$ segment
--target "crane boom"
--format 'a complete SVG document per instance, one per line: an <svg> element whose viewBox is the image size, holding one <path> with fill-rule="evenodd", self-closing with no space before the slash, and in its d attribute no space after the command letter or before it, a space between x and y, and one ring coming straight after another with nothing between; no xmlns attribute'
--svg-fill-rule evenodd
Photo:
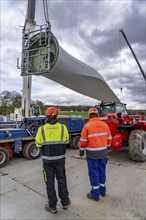
<svg viewBox="0 0 146 220"><path fill-rule="evenodd" d="M30 1L32 0L28 0L27 12L26 19L27 21L27 19L31 19L33 22L35 18L35 12L36 0Z"/></svg>
<svg viewBox="0 0 146 220"><path fill-rule="evenodd" d="M137 58L129 42L128 41L128 40L123 30L121 30L123 29L119 30L122 34L130 49L138 65L143 76L146 82L146 76Z"/></svg>
<svg viewBox="0 0 146 220"><path fill-rule="evenodd" d="M32 76L30 75L28 76L23 76L23 82L22 99L22 105L21 105L23 113L23 116L28 117L29 117L31 101L31 90L32 80ZM35 12L36 0L28 0L27 9L27 11L24 26L23 32L24 34L25 30L29 30L29 32L33 32L35 28ZM24 39L23 37L23 41L24 43ZM25 56L24 59L26 59ZM23 65L22 63L21 66Z"/></svg>

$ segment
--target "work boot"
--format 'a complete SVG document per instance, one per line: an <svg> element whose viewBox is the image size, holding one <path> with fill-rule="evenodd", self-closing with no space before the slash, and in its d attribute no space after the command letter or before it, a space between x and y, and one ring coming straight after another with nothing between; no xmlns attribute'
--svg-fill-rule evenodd
<svg viewBox="0 0 146 220"><path fill-rule="evenodd" d="M95 198L90 194L92 193L87 193L87 198L97 201L99 201L99 198Z"/></svg>
<svg viewBox="0 0 146 220"><path fill-rule="evenodd" d="M103 197L106 197L106 193L100 195Z"/></svg>
<svg viewBox="0 0 146 220"><path fill-rule="evenodd" d="M71 205L71 201L69 200L67 205L62 207L64 208L62 209L69 209L67 208Z"/></svg>
<svg viewBox="0 0 146 220"><path fill-rule="evenodd" d="M50 212L54 214L58 212L57 208L51 208L48 203L45 205L45 210Z"/></svg>

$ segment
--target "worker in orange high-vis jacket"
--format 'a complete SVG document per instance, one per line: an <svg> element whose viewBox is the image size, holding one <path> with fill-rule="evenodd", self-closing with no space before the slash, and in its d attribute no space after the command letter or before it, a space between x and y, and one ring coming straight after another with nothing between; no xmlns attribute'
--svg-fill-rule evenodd
<svg viewBox="0 0 146 220"><path fill-rule="evenodd" d="M111 135L110 130L107 124L104 122L98 119L98 112L96 108L90 108L88 112L89 118L88 122L84 126L81 133L80 144L79 153L81 157L84 156L84 151L86 150L87 163L90 180L91 185L92 187L90 191L90 193L87 193L87 197L96 201L100 200L100 195L102 196L106 196L106 185L105 187L106 179L106 166L108 159L107 157L108 153L108 149L111 143L112 138Z"/></svg>

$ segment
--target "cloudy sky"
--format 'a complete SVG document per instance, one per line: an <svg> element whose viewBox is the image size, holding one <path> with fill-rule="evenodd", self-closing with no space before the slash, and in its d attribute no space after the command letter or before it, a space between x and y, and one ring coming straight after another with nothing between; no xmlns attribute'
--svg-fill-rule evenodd
<svg viewBox="0 0 146 220"><path fill-rule="evenodd" d="M69 53L95 69L99 72L114 92L122 102L126 103L128 108L135 109L146 109L146 83L132 54L119 30L123 29L145 73L146 73L146 0L77 0L48 0L49 12L49 17L51 25L51 30L56 37L60 45ZM0 0L1 20L1 53L0 92L5 90L22 92L22 78L20 75L20 70L16 68L17 61L17 57L21 58L22 28L25 20L27 5L27 0ZM66 88L63 86L41 76L33 76L32 85L32 100L38 99L49 105L93 105L97 104L98 100L93 99ZM45 21L42 9L42 0L38 0L36 8L36 21L38 25Z"/></svg>

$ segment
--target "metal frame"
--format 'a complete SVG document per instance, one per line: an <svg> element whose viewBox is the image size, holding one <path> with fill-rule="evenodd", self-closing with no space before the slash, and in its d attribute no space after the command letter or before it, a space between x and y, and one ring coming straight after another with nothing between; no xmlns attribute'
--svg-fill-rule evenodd
<svg viewBox="0 0 146 220"><path fill-rule="evenodd" d="M50 26L49 24L39 25L39 29L31 31L30 30L23 30L22 45L22 55L21 70L21 74L22 76L29 75L33 75L45 73L49 71L50 69ZM43 57L44 61L44 66L41 72L34 72L30 70L29 66L29 62L31 58L36 57L34 56ZM35 46L35 49L32 48L33 46L38 40L39 44L37 49ZM45 53L42 54L42 49L44 49L45 47ZM34 51L39 52L34 54L33 53ZM34 36L34 41L33 39Z"/></svg>

